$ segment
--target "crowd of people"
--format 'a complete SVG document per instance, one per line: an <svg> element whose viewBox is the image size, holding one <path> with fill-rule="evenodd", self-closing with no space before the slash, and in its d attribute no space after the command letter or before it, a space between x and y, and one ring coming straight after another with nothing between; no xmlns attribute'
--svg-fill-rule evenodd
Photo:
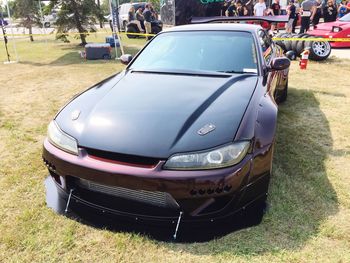
<svg viewBox="0 0 350 263"><path fill-rule="evenodd" d="M295 28L299 19L301 18L300 33L304 33L310 28L310 24L317 25L322 17L325 22L335 21L337 18L341 17L350 12L350 0L304 0L299 2L298 0L289 0L288 5L285 9L286 13L289 17L288 23L286 25L286 29L288 33L295 32ZM272 4L268 6L265 2L265 0L238 0L228 1L226 0L223 4L221 11L221 16L267 16L271 15L274 16L282 14L282 9L279 0L273 0ZM276 24L271 24L271 30L273 33L276 28Z"/></svg>
<svg viewBox="0 0 350 263"><path fill-rule="evenodd" d="M131 6L131 7L128 13L128 22L136 24L140 32L144 32L147 34L151 34L152 32L151 26L151 22L158 19L158 15L154 8L153 8L152 4L148 3L149 4L146 4L144 9L141 5L140 5L136 11L134 6Z"/></svg>

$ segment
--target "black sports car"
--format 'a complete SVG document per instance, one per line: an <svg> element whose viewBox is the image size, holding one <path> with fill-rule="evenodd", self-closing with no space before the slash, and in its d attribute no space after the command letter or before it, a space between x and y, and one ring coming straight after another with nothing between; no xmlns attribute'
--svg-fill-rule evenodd
<svg viewBox="0 0 350 263"><path fill-rule="evenodd" d="M267 195L273 152L278 110L277 103L285 100L287 96L289 61L284 55L280 47L274 44L269 36L260 26L248 24L217 24L182 25L160 33L133 58L129 55L121 56L121 62L128 64L125 70L95 85L70 101L55 117L48 127L48 136L44 143L43 158L60 192L69 197L67 206L73 200L98 210L107 211L127 220L169 225L177 228L183 224L217 223L251 206L261 211Z"/></svg>

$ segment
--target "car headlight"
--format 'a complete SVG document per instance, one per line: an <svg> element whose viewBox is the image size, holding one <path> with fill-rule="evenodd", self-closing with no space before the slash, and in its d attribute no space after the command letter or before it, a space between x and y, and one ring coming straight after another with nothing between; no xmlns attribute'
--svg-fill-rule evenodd
<svg viewBox="0 0 350 263"><path fill-rule="evenodd" d="M170 157L164 166L164 169L175 170L196 170L211 169L227 167L232 166L240 162L244 158L248 151L250 144L248 141L243 141L241 142L236 142L232 144L219 148L206 151L196 152L192 153L176 154Z"/></svg>
<svg viewBox="0 0 350 263"><path fill-rule="evenodd" d="M65 133L60 129L55 121L51 121L51 122L48 127L48 138L51 143L57 147L67 152L78 155L78 148L77 141L72 137Z"/></svg>
<svg viewBox="0 0 350 263"><path fill-rule="evenodd" d="M333 26L332 28L332 32L338 33L339 32L343 29L342 28L337 26Z"/></svg>

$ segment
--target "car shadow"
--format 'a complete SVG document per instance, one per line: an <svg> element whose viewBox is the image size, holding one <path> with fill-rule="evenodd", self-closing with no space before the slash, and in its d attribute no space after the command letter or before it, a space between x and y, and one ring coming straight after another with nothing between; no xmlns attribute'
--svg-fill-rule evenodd
<svg viewBox="0 0 350 263"><path fill-rule="evenodd" d="M336 193L328 179L325 164L328 155L333 153L333 142L327 118L320 109L319 104L312 91L290 88L287 101L279 107L279 113L273 165L273 173L270 185L267 211L261 223L253 227L254 223L249 217L243 216L224 225L214 228L210 226L205 229L183 228L180 224L177 242L206 242L183 245L170 242L163 242L159 244L171 250L201 255L211 255L225 253L236 255L247 255L261 253L271 253L280 250L292 250L302 247L306 241L317 235L320 226L325 219L337 213L338 209L338 201ZM173 241L175 226L166 230L156 227L149 227L119 222L109 218L107 214L81 213L68 213L67 216L88 225L120 232L131 232L142 233L158 241ZM48 200L48 205L61 214L66 204L66 200L61 200L61 212L53 207L53 202ZM48 186L46 186L47 192L52 193Z"/></svg>

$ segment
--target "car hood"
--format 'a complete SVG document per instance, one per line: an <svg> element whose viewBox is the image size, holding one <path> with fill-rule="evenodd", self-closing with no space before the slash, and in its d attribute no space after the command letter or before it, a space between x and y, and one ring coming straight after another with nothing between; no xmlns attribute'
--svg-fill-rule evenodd
<svg viewBox="0 0 350 263"><path fill-rule="evenodd" d="M318 24L316 30L324 30L331 31L334 25L335 26L340 27L349 26L350 24L350 22L334 21L335 22L322 23ZM310 32L312 32L311 30Z"/></svg>
<svg viewBox="0 0 350 263"><path fill-rule="evenodd" d="M232 142L248 104L257 84L257 76L246 74L226 77L214 76L160 74L125 71L91 88L74 99L64 107L56 117L56 121L62 130L77 139L79 146L117 153L160 158L167 158L175 153L201 150ZM199 135L198 130L209 124L214 125L216 129L205 135Z"/></svg>

